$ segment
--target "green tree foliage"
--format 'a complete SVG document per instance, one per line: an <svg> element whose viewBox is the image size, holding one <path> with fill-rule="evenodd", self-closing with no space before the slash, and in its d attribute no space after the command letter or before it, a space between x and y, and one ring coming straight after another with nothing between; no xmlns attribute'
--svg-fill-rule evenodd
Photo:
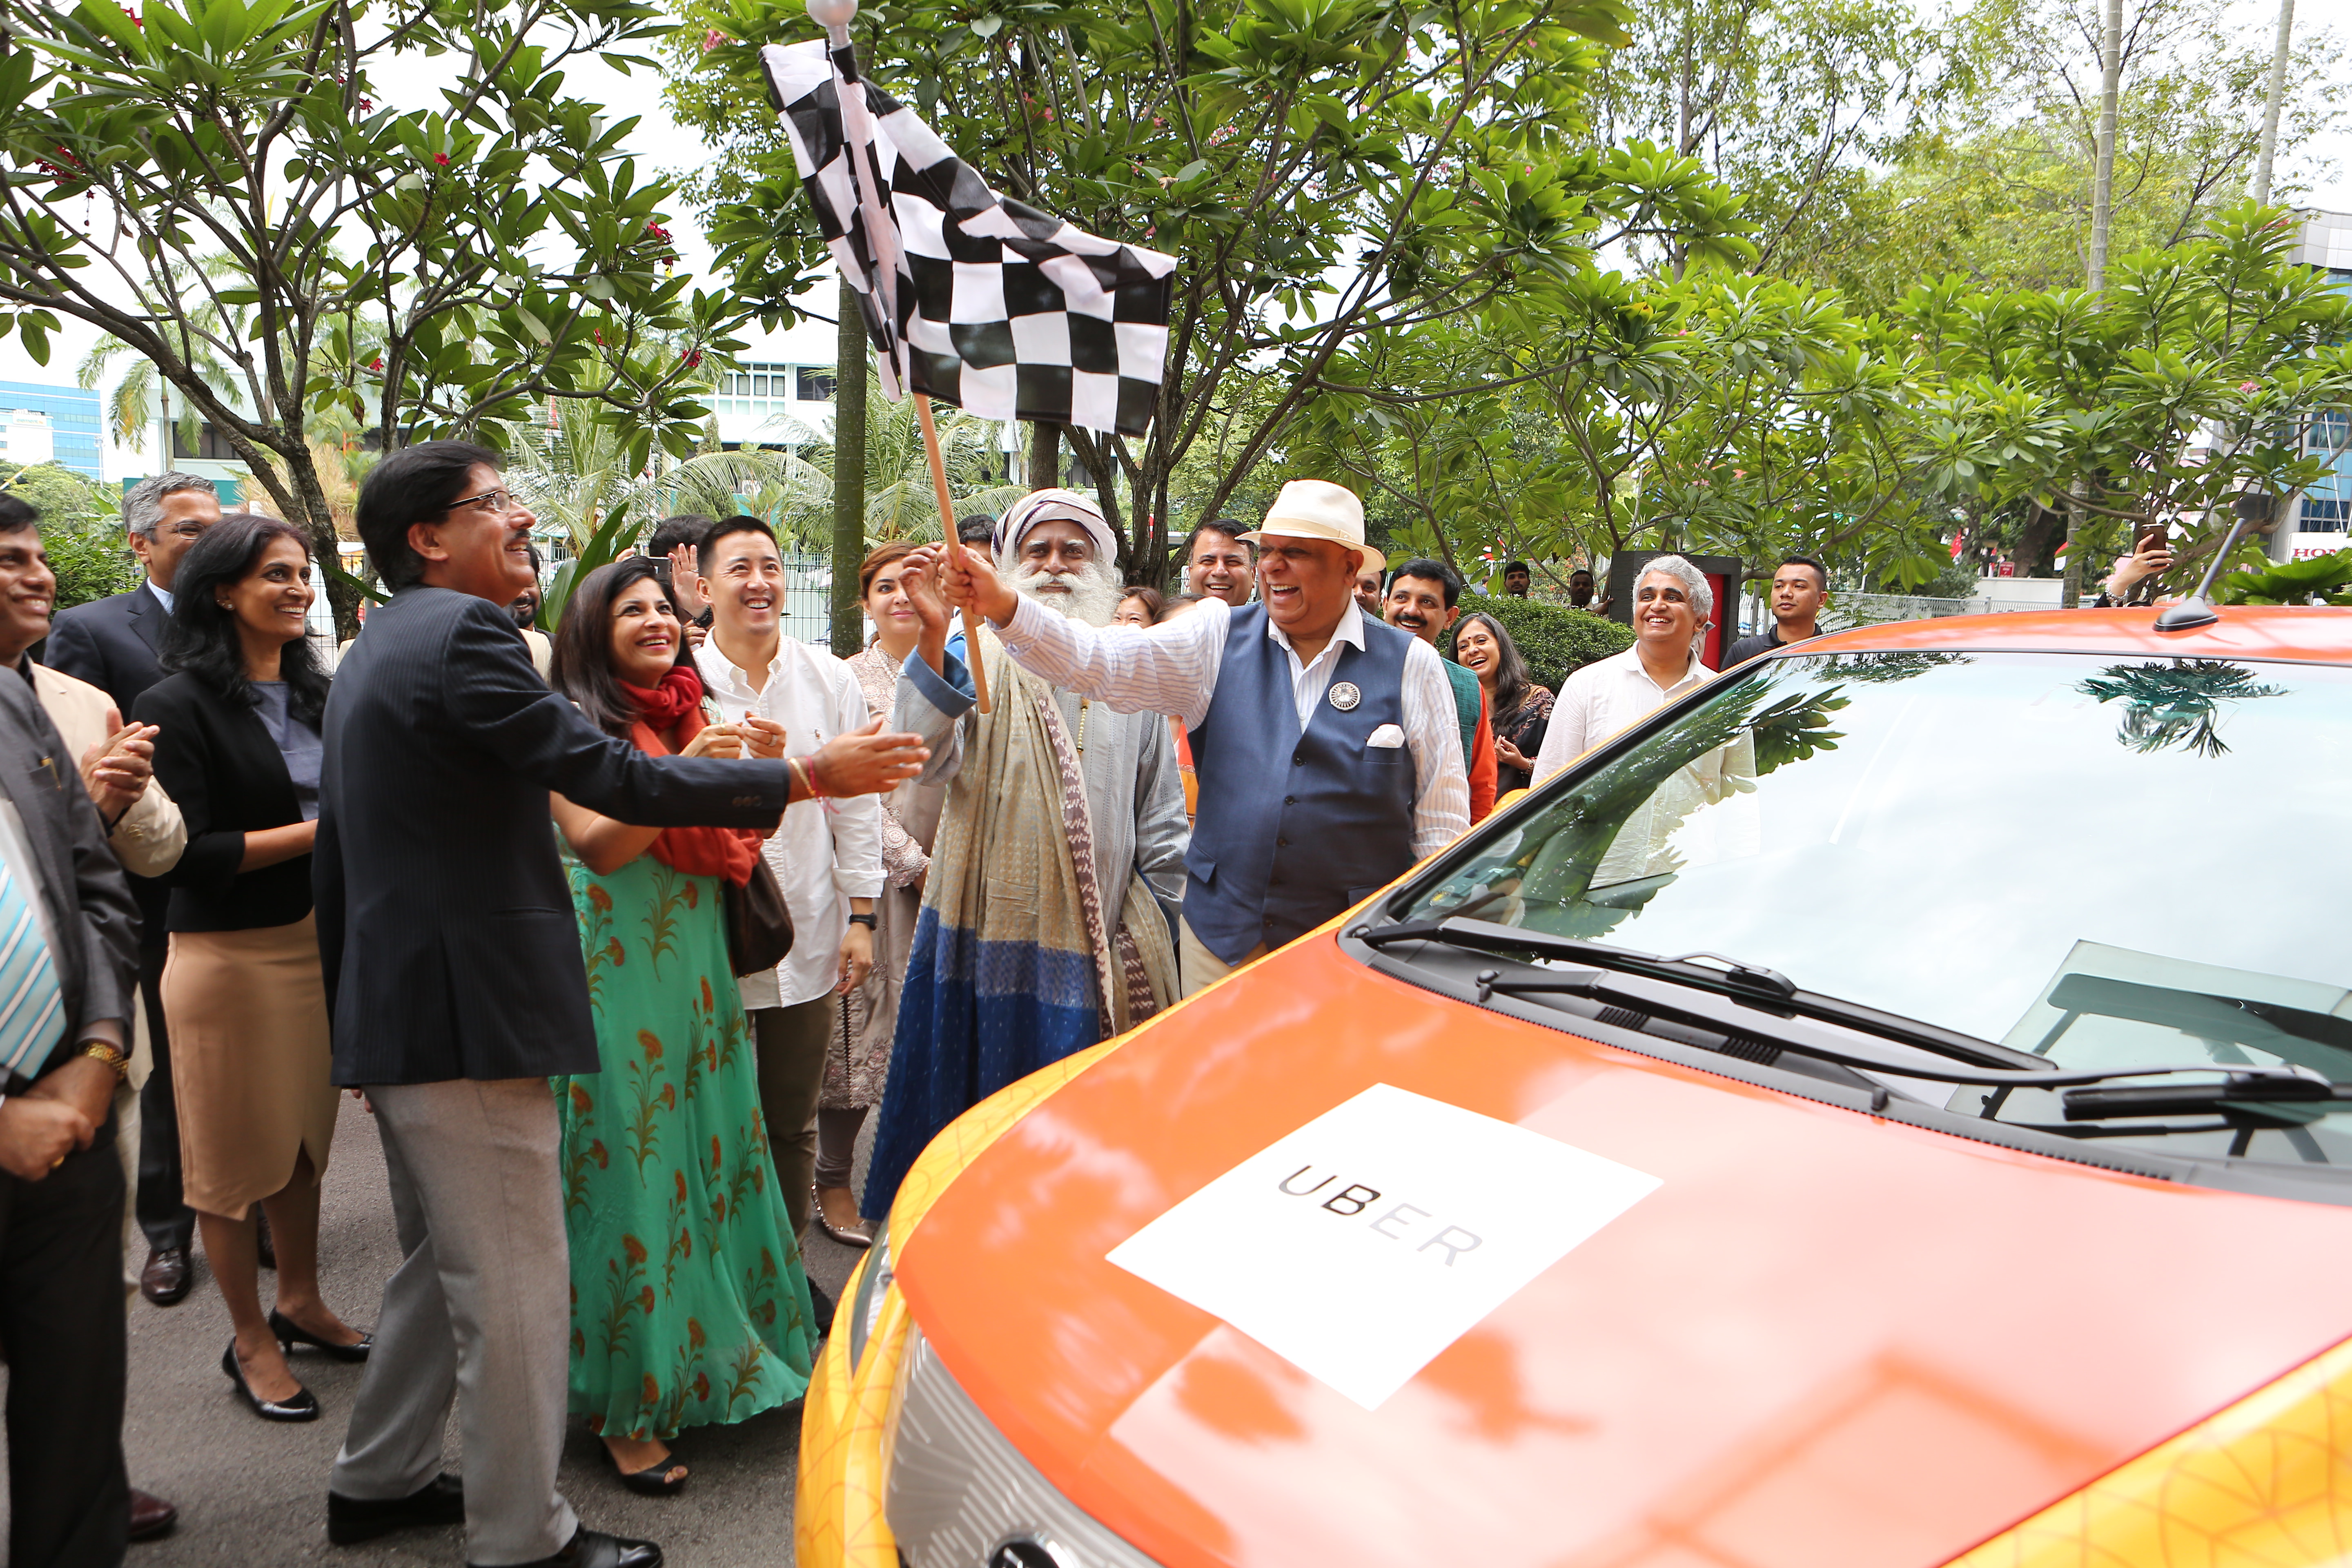
<svg viewBox="0 0 2352 1568"><path fill-rule="evenodd" d="M2305 433L2315 413L2352 405L2352 299L2315 269L2289 262L2298 226L2291 214L2244 200L2216 214L2206 235L2183 244L2120 258L2105 290L1985 291L1955 276L1911 289L1895 320L1917 336L1923 370L1961 398L2000 412L2000 428L1939 434L1925 480L1938 490L2013 504L2022 519L2010 542L2030 561L2043 553L2059 531L2067 485L2083 480L2095 559L2160 524L2186 528L2170 582L2192 581L2231 527L2231 496L2245 489L2289 499L2324 477L2326 458L2307 452Z"/></svg>
<svg viewBox="0 0 2352 1568"><path fill-rule="evenodd" d="M1465 593L1458 605L1465 615L1476 611L1490 614L1504 626L1528 665L1533 679L1557 692L1568 675L1584 665L1631 647L1634 637L1630 627L1596 615L1513 596ZM1454 656L1453 634L1447 633L1443 650L1449 658Z"/></svg>
<svg viewBox="0 0 2352 1568"><path fill-rule="evenodd" d="M656 443L683 458L708 410L693 393L700 356L736 350L732 299L687 289L661 221L668 183L641 180L621 146L635 122L564 91L564 64L580 56L651 66L628 51L667 26L647 0L525 0L495 8L436 0L392 6L358 0L150 0L137 12L100 0L61 12L37 0L0 0L0 332L12 330L37 361L63 316L92 324L147 361L194 414L223 435L285 515L303 521L330 562L334 527L310 443L312 419L329 405L401 441L434 435L477 435L553 394L582 398L615 425L641 467ZM380 106L372 96L427 56L442 59L430 108ZM330 584L347 626L357 585Z"/></svg>
<svg viewBox="0 0 2352 1568"><path fill-rule="evenodd" d="M1365 336L1440 321L1473 321L1503 300L1559 285L1605 244L1671 237L1696 256L1748 257L1738 201L1687 160L1647 145L1600 150L1591 143L1582 100L1604 44L1625 42L1620 0L1494 0L1441 10L1402 8L1372 0L1117 0L976 7L950 0L881 0L862 9L853 30L871 78L923 111L946 141L1006 193L1103 235L1180 255L1165 394L1149 437L1139 442L1068 435L1093 473L1118 478L1136 521L1124 564L1137 581L1162 576L1173 477L1196 443L1213 430L1229 456L1197 503L1212 514L1271 456L1324 372ZM701 188L724 258L778 316L817 273L814 230L758 72L754 46L812 34L796 0L699 0L679 46L681 68L669 83L674 108L725 150ZM1264 399L1231 395L1242 379L1267 383Z"/></svg>
<svg viewBox="0 0 2352 1568"><path fill-rule="evenodd" d="M43 547L58 582L53 608L62 609L134 588L143 575L123 536L115 494L55 462L23 467L0 461L0 490L27 502L38 514Z"/></svg>

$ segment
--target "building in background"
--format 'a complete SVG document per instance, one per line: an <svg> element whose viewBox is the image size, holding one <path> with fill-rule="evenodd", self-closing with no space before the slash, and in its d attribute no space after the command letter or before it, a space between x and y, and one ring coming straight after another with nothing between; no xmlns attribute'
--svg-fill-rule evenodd
<svg viewBox="0 0 2352 1568"><path fill-rule="evenodd" d="M2305 454L2329 462L2333 476L2307 489L2297 500L2294 512L2273 535L2272 557L2283 561L2332 553L2347 544L2347 524L2352 524L2352 410L2315 409L2303 421L2300 435ZM2299 241L2290 259L2324 270L2340 289L2352 290L2352 214L2309 210L2298 214L2303 223Z"/></svg>
<svg viewBox="0 0 2352 1568"><path fill-rule="evenodd" d="M94 390L31 383L0 382L0 458L26 467L52 460L94 482L102 480L100 393Z"/></svg>

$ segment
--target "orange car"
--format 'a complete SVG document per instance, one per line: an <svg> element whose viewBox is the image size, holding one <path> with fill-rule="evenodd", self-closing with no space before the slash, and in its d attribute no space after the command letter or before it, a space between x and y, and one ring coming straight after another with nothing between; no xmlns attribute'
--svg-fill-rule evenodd
<svg viewBox="0 0 2352 1568"><path fill-rule="evenodd" d="M2285 1568L2352 1563L2352 963L2333 821L2352 806L2352 613L2224 608L2215 626L2168 635L2132 610L1955 619L1866 629L1801 644L1713 682L1589 755L1355 911L1123 1037L1012 1087L954 1124L923 1156L848 1293L805 1405L796 1560L878 1568L1108 1568L1441 1563L1497 1568L1928 1568L1938 1563Z"/></svg>

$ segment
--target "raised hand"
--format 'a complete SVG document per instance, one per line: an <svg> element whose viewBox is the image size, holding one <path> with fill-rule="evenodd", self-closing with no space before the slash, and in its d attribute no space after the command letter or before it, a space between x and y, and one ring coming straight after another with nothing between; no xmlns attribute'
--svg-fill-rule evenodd
<svg viewBox="0 0 2352 1568"><path fill-rule="evenodd" d="M943 594L938 575L945 546L926 546L908 554L901 568L901 581L919 624L921 636L936 632L943 639L950 628L953 613Z"/></svg>
<svg viewBox="0 0 2352 1568"><path fill-rule="evenodd" d="M877 719L856 731L836 737L808 759L818 789L825 795L845 796L884 793L919 773L930 754L919 736L909 733L882 733L883 721Z"/></svg>
<svg viewBox="0 0 2352 1568"><path fill-rule="evenodd" d="M959 612L969 609L987 617L1000 626L1009 621L1018 602L1013 590L1003 583L989 562L965 547L941 545L940 550L941 590L948 603Z"/></svg>
<svg viewBox="0 0 2352 1568"><path fill-rule="evenodd" d="M696 552L693 546L681 544L673 548L667 557L672 565L671 584L673 592L688 617L698 616L706 605L699 590L699 569Z"/></svg>

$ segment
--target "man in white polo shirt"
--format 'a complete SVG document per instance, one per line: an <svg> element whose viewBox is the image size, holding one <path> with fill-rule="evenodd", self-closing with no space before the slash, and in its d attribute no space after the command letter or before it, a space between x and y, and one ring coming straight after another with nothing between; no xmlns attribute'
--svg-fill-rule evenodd
<svg viewBox="0 0 2352 1568"><path fill-rule="evenodd" d="M1590 664L1573 672L1562 685L1533 774L1538 785L1584 754L1713 677L1698 658L1699 636L1712 617L1712 591L1703 573L1682 556L1668 554L1645 564L1633 589L1634 646L1624 652Z"/></svg>

